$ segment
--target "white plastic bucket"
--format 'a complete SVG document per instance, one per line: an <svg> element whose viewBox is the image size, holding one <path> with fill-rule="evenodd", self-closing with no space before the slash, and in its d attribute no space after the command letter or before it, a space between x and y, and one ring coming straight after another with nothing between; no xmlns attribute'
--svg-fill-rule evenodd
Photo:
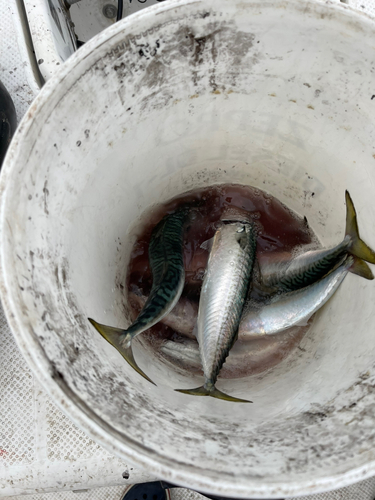
<svg viewBox="0 0 375 500"><path fill-rule="evenodd" d="M375 284L349 275L335 297L322 310L297 351L269 372L244 379L220 381L220 390L255 401L252 405L232 404L210 398L196 398L176 393L173 389L198 385L202 379L175 372L137 342L134 349L138 361L158 387L141 378L87 322L87 315L109 325L127 326L119 283L123 283L138 217L149 207L189 189L219 183L242 183L262 188L305 217L326 247L342 240L345 224L344 190L349 189L357 209L361 234L370 245L375 246L375 137L374 116L375 26L372 20L341 5L297 0L262 2L247 0L178 0L166 2L127 18L96 37L68 60L58 75L48 82L26 115L11 146L1 174L1 294L6 313L21 350L46 389L69 416L103 446L162 479L203 492L241 498L273 498L310 493L343 486L375 473Z"/></svg>

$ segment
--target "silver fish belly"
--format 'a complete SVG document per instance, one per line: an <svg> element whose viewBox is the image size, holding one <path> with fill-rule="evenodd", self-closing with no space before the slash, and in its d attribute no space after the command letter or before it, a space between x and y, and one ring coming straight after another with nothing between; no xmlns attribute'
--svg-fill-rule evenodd
<svg viewBox="0 0 375 500"><path fill-rule="evenodd" d="M239 335L242 338L249 338L260 335L273 335L281 332L295 325L306 325L311 316L327 302L334 294L338 289L349 271L353 272L367 279L373 279L372 273L366 263L350 255L349 255L340 266L323 278L311 285L293 292L284 293L280 295L276 294L263 302L250 299L244 308L239 327Z"/></svg>
<svg viewBox="0 0 375 500"><path fill-rule="evenodd" d="M197 327L197 336L205 379L205 385L196 389L178 391L189 394L214 397L231 401L246 402L227 395L216 389L215 385L218 374L237 336L238 327L250 280L255 256L256 242L256 234L251 224L234 222L222 225L215 234L201 291L198 314Z"/></svg>

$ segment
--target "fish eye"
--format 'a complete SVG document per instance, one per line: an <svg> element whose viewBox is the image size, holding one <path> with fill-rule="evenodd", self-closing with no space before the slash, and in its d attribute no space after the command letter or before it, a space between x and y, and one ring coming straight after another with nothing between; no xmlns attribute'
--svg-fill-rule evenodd
<svg viewBox="0 0 375 500"><path fill-rule="evenodd" d="M237 233L241 233L245 231L245 227L244 226L240 227L237 231Z"/></svg>

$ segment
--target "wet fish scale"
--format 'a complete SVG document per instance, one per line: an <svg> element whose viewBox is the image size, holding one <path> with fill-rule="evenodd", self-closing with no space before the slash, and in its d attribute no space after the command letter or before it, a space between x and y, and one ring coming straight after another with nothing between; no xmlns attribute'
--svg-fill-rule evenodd
<svg viewBox="0 0 375 500"><path fill-rule="evenodd" d="M256 236L252 224L234 223L224 224L216 231L201 292L198 315L198 332L197 337L204 371L205 383L202 387L186 390L179 390L179 392L200 396L209 396L230 401L243 402L247 401L232 397L216 389L215 385L217 377L227 356L237 336L238 327L252 271L255 256Z"/></svg>
<svg viewBox="0 0 375 500"><path fill-rule="evenodd" d="M207 301L210 306L204 325L205 331L202 336L202 362L209 379L215 379L217 376L234 342L233 336L227 334L233 331L238 326L238 318L241 314L244 303L244 297L247 291L241 293L241 283L247 283L248 277L248 270L239 259L238 267L233 270L233 274L224 274L216 287L212 287L207 297ZM233 255L233 261L242 256L237 255ZM214 332L218 332L217 335L211 335L207 332ZM223 290L221 294L219 290Z"/></svg>
<svg viewBox="0 0 375 500"><path fill-rule="evenodd" d="M300 255L288 262L280 262L268 267L267 273L262 272L262 280L265 287L271 294L276 291L280 293L291 292L309 286L325 276L342 263L347 255L351 254L362 260L375 264L375 253L360 237L358 228L357 215L353 202L348 191L345 192L346 206L346 225L345 236L342 242L330 249L311 251Z"/></svg>
<svg viewBox="0 0 375 500"><path fill-rule="evenodd" d="M149 247L149 259L153 277L153 282L150 294L140 314L133 324L127 329L115 328L100 324L90 318L88 319L104 338L114 346L135 370L148 380L152 382L138 366L132 353L131 342L133 338L158 322L172 310L180 297L184 285L185 277L183 262L183 236L185 223L189 215L190 210L186 207L164 217L153 230Z"/></svg>
<svg viewBox="0 0 375 500"><path fill-rule="evenodd" d="M321 250L314 252L309 252L293 260L291 265L287 267L283 276L277 281L275 276L273 282L269 280L266 284L277 284L278 289L285 292L291 291L308 286L323 277L345 257L351 242L351 238L347 235L344 240L334 248L329 250ZM311 266L302 270L298 269L298 265L302 259L307 263L310 256Z"/></svg>
<svg viewBox="0 0 375 500"><path fill-rule="evenodd" d="M184 224L189 213L187 209L182 209L171 215L164 217L160 223L154 228L151 238L149 249L149 258L153 276L153 284L147 301L143 309L137 319L127 331L127 334L131 334L141 328L145 329L151 327L150 320L155 324L155 318L161 319L159 315L164 314L165 308L170 306L170 302L176 295L176 289L180 295L184 282L185 276L184 272L182 248L183 244L183 232Z"/></svg>

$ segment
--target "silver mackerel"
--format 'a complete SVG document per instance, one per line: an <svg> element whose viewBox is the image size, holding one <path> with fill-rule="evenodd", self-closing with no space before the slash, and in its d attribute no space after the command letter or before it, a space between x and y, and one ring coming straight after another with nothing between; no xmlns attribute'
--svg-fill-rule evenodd
<svg viewBox="0 0 375 500"><path fill-rule="evenodd" d="M199 396L208 396L234 402L250 402L245 400L232 397L218 390L215 386L218 375L237 337L239 322L244 305L250 281L255 257L256 245L256 233L251 223L235 222L221 224L214 237L200 296L197 327L197 336L205 379L204 385L195 389L185 390L178 390L178 392Z"/></svg>
<svg viewBox="0 0 375 500"><path fill-rule="evenodd" d="M283 294L276 294L264 301L259 295L256 300L251 298L245 306L242 315L239 327L239 337L249 339L261 335L275 335L295 325L306 325L311 316L327 302L336 292L349 271L369 280L375 279L368 265L363 261L349 254L342 264L326 276L307 287Z"/></svg>

